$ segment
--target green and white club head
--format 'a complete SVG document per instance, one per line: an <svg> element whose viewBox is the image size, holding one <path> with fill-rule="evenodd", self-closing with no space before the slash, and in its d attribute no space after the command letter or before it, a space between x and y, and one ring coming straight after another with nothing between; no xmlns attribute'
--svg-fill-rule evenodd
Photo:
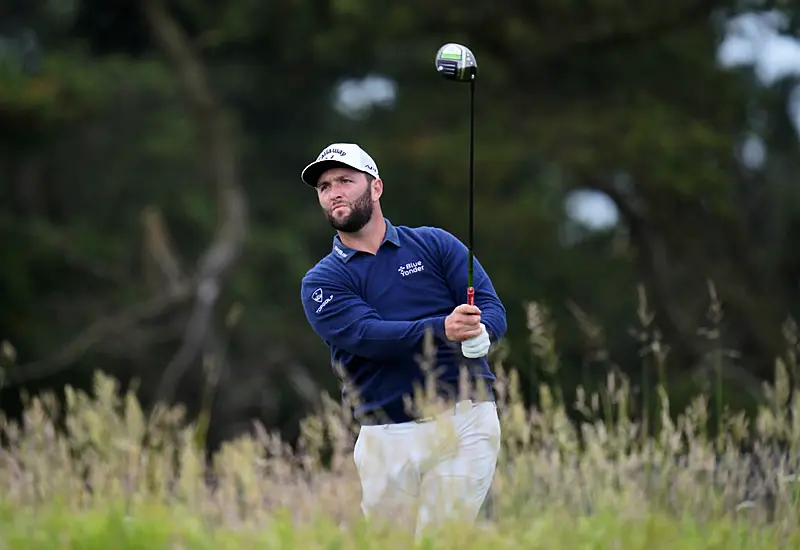
<svg viewBox="0 0 800 550"><path fill-rule="evenodd" d="M476 79L477 75L477 63L473 54L470 49L462 45L455 43L447 43L438 50L435 60L436 69L445 79L461 82L470 82Z"/></svg>

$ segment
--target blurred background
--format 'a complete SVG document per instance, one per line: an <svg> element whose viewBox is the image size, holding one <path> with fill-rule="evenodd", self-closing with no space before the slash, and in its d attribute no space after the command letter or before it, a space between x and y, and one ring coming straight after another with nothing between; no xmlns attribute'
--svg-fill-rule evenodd
<svg viewBox="0 0 800 550"><path fill-rule="evenodd" d="M603 385L610 371L625 372L636 390L664 380L678 408L701 391L733 408L752 407L761 399L760 385L773 377L777 358L790 365L796 345L793 320L800 302L800 119L800 2L790 1L654 0L487 2L308 0L203 2L196 0L7 0L0 4L0 273L1 409L19 415L23 394L72 386L88 389L97 368L134 387L146 405L161 399L185 405L192 419L204 403L212 403L209 447L245 432L255 419L292 441L302 418L319 407L321 392L340 395L327 350L305 321L299 295L302 274L330 250L333 233L311 191L298 174L329 142L356 141L375 158L385 182L383 210L395 224L441 226L467 239L468 87L444 81L434 70L434 54L450 40L470 46L480 66L476 97L476 251L508 309L509 336L494 358L518 372L524 399L535 405L540 384L551 384L572 401L576 388ZM553 354L542 348L542 333L553 336Z"/></svg>

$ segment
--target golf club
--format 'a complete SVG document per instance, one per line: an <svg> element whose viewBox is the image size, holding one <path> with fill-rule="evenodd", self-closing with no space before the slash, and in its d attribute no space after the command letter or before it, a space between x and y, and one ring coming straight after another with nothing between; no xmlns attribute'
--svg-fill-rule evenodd
<svg viewBox="0 0 800 550"><path fill-rule="evenodd" d="M468 247L469 254L468 261L468 277L467 304L474 305L473 257L474 243L474 106L475 84L477 76L477 64L474 56L470 49L462 45L454 43L447 43L438 50L435 60L436 69L444 78L457 82L465 82L470 84L469 137L469 212Z"/></svg>

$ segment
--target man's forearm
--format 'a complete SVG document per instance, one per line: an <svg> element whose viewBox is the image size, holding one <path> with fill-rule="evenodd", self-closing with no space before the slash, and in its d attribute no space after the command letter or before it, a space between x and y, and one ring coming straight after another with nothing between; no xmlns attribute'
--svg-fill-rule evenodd
<svg viewBox="0 0 800 550"><path fill-rule="evenodd" d="M503 338L505 334L507 325L505 311L492 306L483 308L478 306L481 310L481 321L486 327L492 341L495 342Z"/></svg>
<svg viewBox="0 0 800 550"><path fill-rule="evenodd" d="M324 337L338 347L355 355L375 359L390 359L415 350L419 347L427 330L431 330L435 336L443 340L446 339L444 325L444 316L440 316L416 321L388 321L380 319L354 319L352 323L337 329L329 329Z"/></svg>

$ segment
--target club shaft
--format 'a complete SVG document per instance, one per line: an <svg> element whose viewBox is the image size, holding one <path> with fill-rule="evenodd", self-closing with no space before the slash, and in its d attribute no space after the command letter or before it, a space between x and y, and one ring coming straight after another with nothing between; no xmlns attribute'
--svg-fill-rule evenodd
<svg viewBox="0 0 800 550"><path fill-rule="evenodd" d="M469 170L468 174L469 184L469 202L468 227L468 304L474 305L474 143L475 93L475 79L470 80L470 102L469 125Z"/></svg>

